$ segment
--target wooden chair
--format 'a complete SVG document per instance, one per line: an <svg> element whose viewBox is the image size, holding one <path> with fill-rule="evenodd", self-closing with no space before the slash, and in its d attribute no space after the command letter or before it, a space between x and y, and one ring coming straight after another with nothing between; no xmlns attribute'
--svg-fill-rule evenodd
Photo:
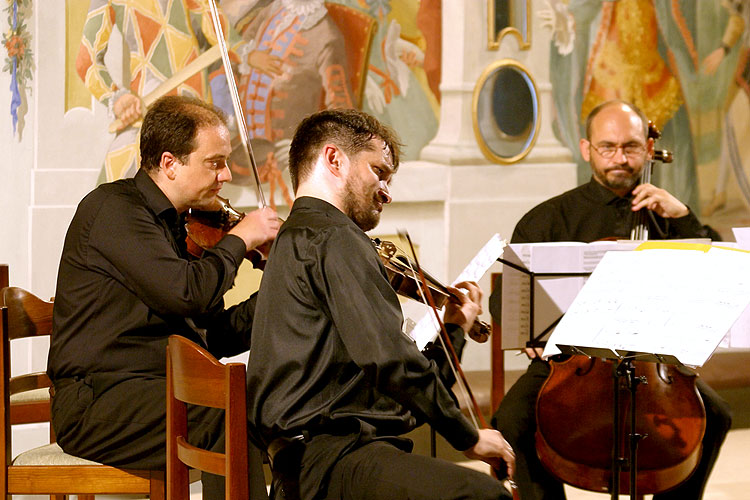
<svg viewBox="0 0 750 500"><path fill-rule="evenodd" d="M182 500L189 497L188 467L226 477L226 500L247 500L249 493L245 365L241 363L230 363L225 365L216 360L209 352L186 338L174 335L170 337L167 349L167 498L171 500ZM195 447L187 442L187 413L186 404L225 409L225 453L218 453Z"/></svg>
<svg viewBox="0 0 750 500"><path fill-rule="evenodd" d="M116 494L148 494L152 500L163 500L165 496L164 471L156 471L123 469L104 465L67 454L55 443L35 448L12 458L11 425L22 420L30 407L49 416L49 401L32 403L15 401L21 394L31 392L48 392L51 384L45 373L34 373L11 377L10 340L51 335L53 302L47 302L20 288L10 287L1 291L6 305L0 308L0 362L2 366L2 377L0 381L2 396L0 412L2 416L2 445L4 449L1 479L2 495L24 494L77 495Z"/></svg>
<svg viewBox="0 0 750 500"><path fill-rule="evenodd" d="M9 266L6 264L0 264L0 290L9 286ZM0 294L0 306L3 305L3 301L2 294Z"/></svg>

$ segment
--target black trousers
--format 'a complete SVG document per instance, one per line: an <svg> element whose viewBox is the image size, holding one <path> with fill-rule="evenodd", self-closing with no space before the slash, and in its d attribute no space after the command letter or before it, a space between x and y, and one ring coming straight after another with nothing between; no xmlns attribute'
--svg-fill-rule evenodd
<svg viewBox="0 0 750 500"><path fill-rule="evenodd" d="M57 388L52 403L52 423L59 444L67 453L109 465L150 470L166 470L166 378L157 378L124 376L119 374L95 374ZM188 410L189 441L196 446L221 453L224 449L224 410L189 405ZM260 450L249 444L250 491L252 500L267 499ZM224 477L208 474L202 476L204 498L213 500L225 498Z"/></svg>
<svg viewBox="0 0 750 500"><path fill-rule="evenodd" d="M328 473L327 487L315 500L449 500L487 500L510 499L511 495L500 482L486 474L442 460L414 454L403 450L388 441L376 440L357 447L338 459ZM297 500L292 469L288 464L274 463L274 470L276 490L275 500ZM287 494L280 493L278 486L282 483ZM297 465L300 461L287 456L285 460L290 460ZM278 477L281 470L286 477Z"/></svg>
<svg viewBox="0 0 750 500"><path fill-rule="evenodd" d="M537 397L550 372L550 367L548 363L539 359L533 359L527 370L511 388L504 397L492 420L492 425L500 431L516 453L515 481L519 488L519 494L523 500L565 500L563 485L547 472L537 457L535 443L536 421L535 409ZM682 500L701 499L711 471L718 456L720 448L731 426L731 414L729 406L712 388L699 378L696 386L703 400L706 411L706 429L702 444L703 448L701 458L695 471L687 481L671 491L655 495L653 500Z"/></svg>

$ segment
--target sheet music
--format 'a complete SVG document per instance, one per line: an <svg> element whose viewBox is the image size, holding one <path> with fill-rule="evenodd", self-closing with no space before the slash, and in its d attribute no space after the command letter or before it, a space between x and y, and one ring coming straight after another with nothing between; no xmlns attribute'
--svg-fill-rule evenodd
<svg viewBox="0 0 750 500"><path fill-rule="evenodd" d="M568 242L555 242L508 245L503 258L526 269L535 273L585 273L593 270L606 252L614 250L633 250L640 242L603 241L594 243ZM531 281L529 275L504 265L502 276L502 316L501 323L504 349L522 348L530 338L529 333L531 322ZM534 281L534 338L536 338L566 311L586 281L585 277L536 277Z"/></svg>
<svg viewBox="0 0 750 500"><path fill-rule="evenodd" d="M478 282L494 262L503 255L503 251L507 244L506 240L502 239L499 234L495 234L490 239L478 252L464 269L452 283L452 285L464 281L473 281ZM439 330L439 326L433 312L429 310L408 333L412 339L416 342L418 348L421 350L430 342L436 339ZM440 310L440 317L443 318L443 312Z"/></svg>
<svg viewBox="0 0 750 500"><path fill-rule="evenodd" d="M738 246L740 248L744 250L750 250L750 227L742 227L738 228L732 228L732 231Z"/></svg>
<svg viewBox="0 0 750 500"><path fill-rule="evenodd" d="M544 356L559 353L558 344L650 353L675 355L684 365L700 366L705 363L727 332L750 304L750 254L716 247L707 251L680 249L654 249L631 252L610 252L605 255L569 308L547 343Z"/></svg>

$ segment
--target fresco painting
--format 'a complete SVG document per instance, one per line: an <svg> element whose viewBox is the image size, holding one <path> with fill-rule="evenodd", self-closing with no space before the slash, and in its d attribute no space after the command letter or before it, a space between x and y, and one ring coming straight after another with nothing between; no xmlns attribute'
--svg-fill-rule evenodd
<svg viewBox="0 0 750 500"><path fill-rule="evenodd" d="M248 131L262 181L270 184L270 204L275 206L277 194L286 205L292 201L285 172L288 148L295 125L301 118L317 110L338 107L356 107L368 111L396 129L407 146L404 159L415 159L437 131L439 112L440 44L440 0L345 0L326 2L319 0L225 0L219 3L233 63L233 74L242 99ZM195 74L182 75L188 65L216 43L207 0L70 0L67 5L68 19L85 19L78 29L75 22L68 22L68 46L79 45L75 57L67 61L68 75L77 75L88 93L118 121L110 129L112 140L102 168L101 182L133 175L137 167L137 139L144 98L165 82L174 82L168 93L196 96L211 101L232 117L233 111L221 62L217 60ZM233 184L250 186L254 181L249 167L238 153L232 157ZM66 89L66 100L71 107L81 104L80 82L71 82ZM120 36L124 47L122 61L107 52L113 36ZM121 67L125 68L119 82L116 74Z"/></svg>

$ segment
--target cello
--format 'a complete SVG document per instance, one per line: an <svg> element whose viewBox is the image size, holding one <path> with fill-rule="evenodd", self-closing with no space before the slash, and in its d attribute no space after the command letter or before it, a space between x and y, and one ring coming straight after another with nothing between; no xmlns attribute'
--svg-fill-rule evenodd
<svg viewBox="0 0 750 500"><path fill-rule="evenodd" d="M696 387L696 375L681 367L666 364L627 360L617 361L574 355L562 362L550 361L551 371L538 396L536 408L537 428L535 440L537 453L544 467L560 481L585 490L611 493L613 499L621 493L631 493L631 499L638 495L659 493L676 487L689 477L699 462L706 418L704 405ZM648 209L636 213L631 239L646 239L648 235ZM666 151L656 151L652 160L645 166L642 182L649 182L654 159L667 163L672 161L672 154ZM649 122L649 138L658 139L660 132ZM621 457L621 450L628 450L628 455Z"/></svg>

